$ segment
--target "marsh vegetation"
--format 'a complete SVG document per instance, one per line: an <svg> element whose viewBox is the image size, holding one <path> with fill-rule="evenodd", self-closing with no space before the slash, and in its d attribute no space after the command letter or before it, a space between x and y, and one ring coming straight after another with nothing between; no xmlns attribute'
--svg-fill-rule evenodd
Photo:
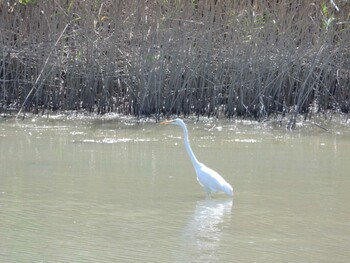
<svg viewBox="0 0 350 263"><path fill-rule="evenodd" d="M350 90L350 16L350 4L346 1L309 1L303 0L265 1L218 1L214 0L172 1L167 0L149 1L83 1L1 0L0 8L0 111L11 110L38 113L71 110L81 110L101 114L112 112L141 116L167 116L171 114L240 117L261 120L276 114L294 116L301 114L332 112L348 113Z"/></svg>

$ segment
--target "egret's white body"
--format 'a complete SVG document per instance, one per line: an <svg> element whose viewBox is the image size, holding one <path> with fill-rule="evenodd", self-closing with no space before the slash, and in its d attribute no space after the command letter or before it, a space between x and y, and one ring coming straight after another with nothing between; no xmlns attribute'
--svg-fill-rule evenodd
<svg viewBox="0 0 350 263"><path fill-rule="evenodd" d="M209 168L202 163L199 162L195 156L191 148L189 143L188 132L187 128L185 124L181 119L178 118L174 120L160 122L160 124L173 124L182 127L184 134L184 141L187 151L195 170L197 175L197 179L199 183L204 189L209 196L212 193L220 192L221 191L232 197L233 195L233 190L231 185L225 181L225 179L215 171Z"/></svg>

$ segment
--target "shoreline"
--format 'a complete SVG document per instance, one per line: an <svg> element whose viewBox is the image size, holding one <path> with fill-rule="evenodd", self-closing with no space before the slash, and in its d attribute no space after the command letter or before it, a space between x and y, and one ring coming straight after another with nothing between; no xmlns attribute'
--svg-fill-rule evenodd
<svg viewBox="0 0 350 263"><path fill-rule="evenodd" d="M84 110L74 111L47 111L43 114L38 114L23 112L17 117L18 110L12 109L5 110L1 108L0 113L0 119L15 119L22 120L35 118L53 120L72 120L121 121L137 123L157 123L162 120L179 117L189 122L209 122L207 121L216 122L214 121L233 123L260 124L267 125L273 127L284 128L288 130L293 130L308 126L313 126L325 131L330 131L329 126L336 125L350 127L350 119L348 114L336 112L317 113L308 116L304 114L276 114L262 120L258 120L250 118L239 117L211 116L213 117L190 115L186 116L182 115L174 115L166 116L162 115L138 116L129 114L109 113L102 114L94 113L90 113Z"/></svg>

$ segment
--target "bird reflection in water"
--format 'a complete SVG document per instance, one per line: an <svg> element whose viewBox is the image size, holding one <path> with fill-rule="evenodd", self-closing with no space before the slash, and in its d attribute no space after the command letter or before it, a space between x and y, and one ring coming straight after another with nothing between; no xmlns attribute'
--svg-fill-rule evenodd
<svg viewBox="0 0 350 263"><path fill-rule="evenodd" d="M217 200L208 198L197 202L194 212L183 231L183 243L182 241L184 256L183 260L189 260L193 262L208 262L220 259L219 255L217 255L225 228L230 225L232 205L232 200Z"/></svg>

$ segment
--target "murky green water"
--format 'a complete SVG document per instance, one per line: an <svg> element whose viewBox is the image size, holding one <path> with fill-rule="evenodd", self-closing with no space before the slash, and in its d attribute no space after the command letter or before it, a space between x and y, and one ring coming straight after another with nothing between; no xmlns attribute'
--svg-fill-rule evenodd
<svg viewBox="0 0 350 263"><path fill-rule="evenodd" d="M349 171L350 135L347 125L333 127L327 132L315 126L300 128L293 132L266 124L209 121L196 123L189 122L190 141L198 159L223 175L233 186L235 193L233 200L219 194L208 200L198 183L182 142L180 128L175 126L163 126L150 122L138 123L129 119L109 120L31 118L17 123L11 119L0 119L0 262L348 262L350 255L350 175Z"/></svg>

